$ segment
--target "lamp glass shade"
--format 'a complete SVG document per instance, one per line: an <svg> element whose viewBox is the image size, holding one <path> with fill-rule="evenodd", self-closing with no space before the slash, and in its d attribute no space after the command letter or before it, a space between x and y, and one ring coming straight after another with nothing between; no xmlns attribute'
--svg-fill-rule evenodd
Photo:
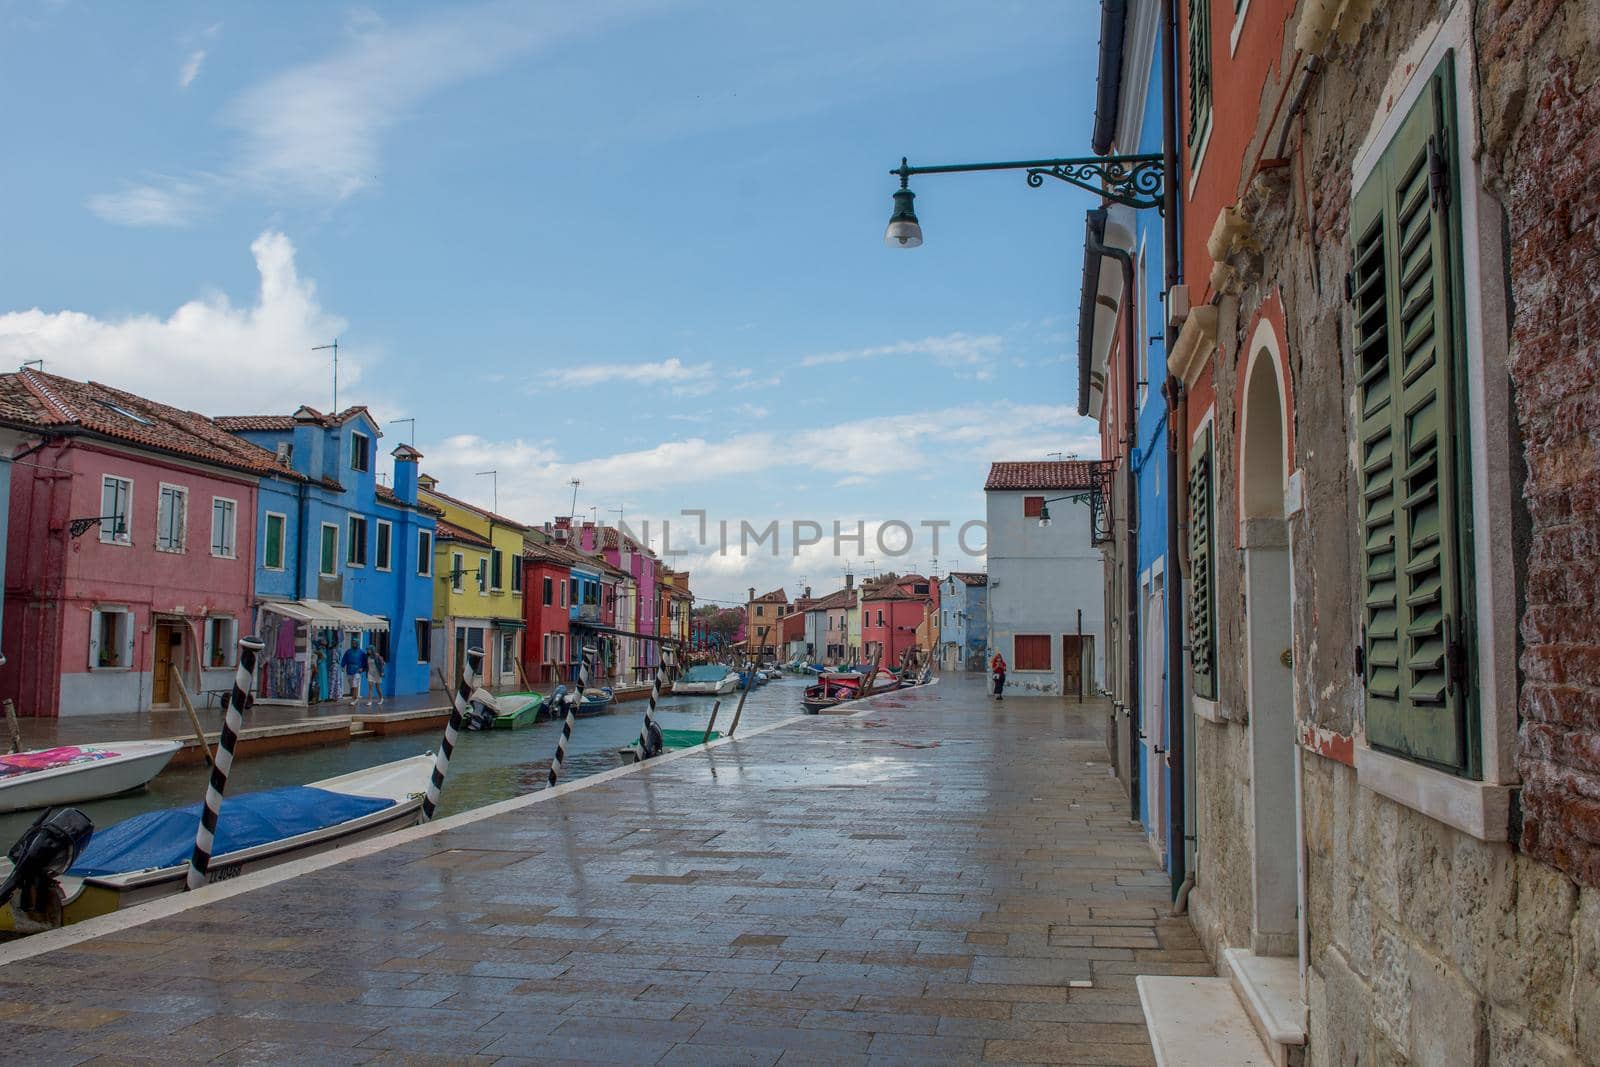
<svg viewBox="0 0 1600 1067"><path fill-rule="evenodd" d="M915 195L909 188L903 188L893 193L894 209L885 232L885 244L891 247L914 248L922 245L922 230L914 212L913 203Z"/></svg>
<svg viewBox="0 0 1600 1067"><path fill-rule="evenodd" d="M1047 505L1041 507L1039 519L1039 526L1042 528L1048 528L1051 524L1050 514Z"/></svg>

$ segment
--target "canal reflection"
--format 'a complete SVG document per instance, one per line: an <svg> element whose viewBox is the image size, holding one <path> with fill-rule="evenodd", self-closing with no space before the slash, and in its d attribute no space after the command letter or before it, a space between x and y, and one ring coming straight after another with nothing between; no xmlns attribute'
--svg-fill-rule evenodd
<svg viewBox="0 0 1600 1067"><path fill-rule="evenodd" d="M561 723L541 723L515 731L462 732L455 748L438 815L451 815L544 788ZM239 758L229 778L229 794L314 781L433 750L440 739L436 733L418 733L293 752ZM606 714L576 720L561 780L569 781L621 766L616 750L638 738L646 701L618 703ZM208 772L204 766L166 771L145 790L120 797L78 805L99 828L151 810L196 803L203 797ZM802 713L801 695L808 678L786 676L750 692L740 723L740 733ZM728 696L669 696L658 704L658 719L664 729L705 729L715 700L722 701L717 727L724 731L731 721L738 693ZM0 815L0 853L22 834L39 812Z"/></svg>

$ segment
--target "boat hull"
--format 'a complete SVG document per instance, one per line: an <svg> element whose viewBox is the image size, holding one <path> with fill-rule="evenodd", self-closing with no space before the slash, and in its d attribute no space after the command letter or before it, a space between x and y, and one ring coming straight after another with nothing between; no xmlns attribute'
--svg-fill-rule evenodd
<svg viewBox="0 0 1600 1067"><path fill-rule="evenodd" d="M540 716L543 706L543 699L537 694L511 694L510 696L498 698L502 704L508 701L523 700L522 706L516 707L509 711L496 715L491 724L493 729L516 729L534 724Z"/></svg>
<svg viewBox="0 0 1600 1067"><path fill-rule="evenodd" d="M4 813L77 803L113 796L141 788L162 771L182 745L176 741L130 742L123 745L80 746L83 751L116 751L119 755L18 775L0 780L0 813Z"/></svg>
<svg viewBox="0 0 1600 1067"><path fill-rule="evenodd" d="M331 791L392 798L392 805L328 827L215 856L207 873L207 883L219 882L379 836L420 823L423 792L433 767L433 756L422 755L310 784ZM114 874L61 879L66 897L61 908L64 926L184 891L188 870L187 864ZM17 933L12 906L0 908L0 935Z"/></svg>

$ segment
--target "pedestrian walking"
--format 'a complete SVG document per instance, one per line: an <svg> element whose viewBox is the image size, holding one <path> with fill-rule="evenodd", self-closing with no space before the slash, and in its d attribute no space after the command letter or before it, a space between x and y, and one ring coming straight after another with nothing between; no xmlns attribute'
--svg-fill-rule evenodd
<svg viewBox="0 0 1600 1067"><path fill-rule="evenodd" d="M367 655L359 646L359 637L352 635L350 645L343 654L340 660L340 665L345 676L349 695L349 702L353 705L358 702L360 682L367 669Z"/></svg>
<svg viewBox="0 0 1600 1067"><path fill-rule="evenodd" d="M368 704L382 705L384 697L383 688L384 674L386 665L383 656L375 645L368 651L366 659L366 669L368 685Z"/></svg>
<svg viewBox="0 0 1600 1067"><path fill-rule="evenodd" d="M1003 701L1003 692L1006 678L1007 666L1002 654L997 651L990 662L990 669L993 682L993 695L995 699Z"/></svg>

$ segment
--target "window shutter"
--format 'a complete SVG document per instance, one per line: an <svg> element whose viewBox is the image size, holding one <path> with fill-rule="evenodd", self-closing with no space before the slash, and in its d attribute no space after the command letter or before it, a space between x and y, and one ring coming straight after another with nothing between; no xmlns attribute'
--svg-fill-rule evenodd
<svg viewBox="0 0 1600 1067"><path fill-rule="evenodd" d="M1454 173L1452 57L1447 54L1352 203L1355 264L1351 280L1357 379L1363 645L1368 739L1373 746L1462 771L1469 767L1466 686L1452 672L1462 664L1462 594L1459 551L1465 492L1459 482L1456 363L1458 359L1456 241L1450 181Z"/></svg>
<svg viewBox="0 0 1600 1067"><path fill-rule="evenodd" d="M1188 503L1190 530L1191 596L1190 635L1193 692L1197 696L1213 700L1217 697L1215 636L1214 545L1212 499L1213 442L1212 427L1208 424L1197 439L1189 474Z"/></svg>

